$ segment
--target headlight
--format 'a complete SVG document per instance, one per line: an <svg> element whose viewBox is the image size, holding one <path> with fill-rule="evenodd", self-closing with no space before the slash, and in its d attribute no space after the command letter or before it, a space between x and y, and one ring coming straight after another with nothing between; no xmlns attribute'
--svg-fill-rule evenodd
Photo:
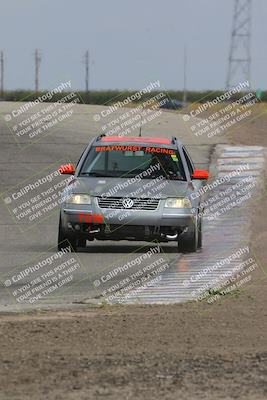
<svg viewBox="0 0 267 400"><path fill-rule="evenodd" d="M192 206L192 205L189 199L185 198L167 198L165 202L165 207L172 208L191 208Z"/></svg>
<svg viewBox="0 0 267 400"><path fill-rule="evenodd" d="M91 204L91 197L89 195L85 194L69 194L71 195L67 196L66 203L71 204Z"/></svg>

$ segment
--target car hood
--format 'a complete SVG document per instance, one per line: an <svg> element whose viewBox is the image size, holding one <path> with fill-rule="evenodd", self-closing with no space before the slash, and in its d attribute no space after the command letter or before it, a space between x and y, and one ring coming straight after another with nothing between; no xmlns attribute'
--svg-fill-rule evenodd
<svg viewBox="0 0 267 400"><path fill-rule="evenodd" d="M101 178L97 177L83 178L79 177L74 179L71 184L71 193L88 193L93 196L120 197L145 197L149 198L154 197L164 198L169 197L187 197L194 189L191 183L184 181L160 179L145 179L137 180L129 178Z"/></svg>

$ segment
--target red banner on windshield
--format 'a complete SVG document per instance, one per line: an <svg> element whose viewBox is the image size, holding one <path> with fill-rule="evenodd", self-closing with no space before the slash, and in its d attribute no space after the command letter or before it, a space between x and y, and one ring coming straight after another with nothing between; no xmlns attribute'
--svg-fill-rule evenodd
<svg viewBox="0 0 267 400"><path fill-rule="evenodd" d="M132 151L134 152L139 151L143 151L146 153L168 154L172 155L176 152L172 149L156 147L145 147L130 145L110 145L108 146L96 146L95 149L97 152L106 151Z"/></svg>

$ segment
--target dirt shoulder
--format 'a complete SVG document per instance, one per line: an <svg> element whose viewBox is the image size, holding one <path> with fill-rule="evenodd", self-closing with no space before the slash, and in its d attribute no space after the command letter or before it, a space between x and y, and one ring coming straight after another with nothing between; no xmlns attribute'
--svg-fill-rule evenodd
<svg viewBox="0 0 267 400"><path fill-rule="evenodd" d="M199 303L165 306L118 306L54 312L45 312L23 315L1 315L0 375L1 399L113 399L246 399L264 399L267 395L267 333L266 287L267 231L266 227L267 201L265 196L256 205L252 225L252 243L260 268L254 271L252 282L239 293L225 296L214 304ZM267 118L264 114L252 124L241 128L230 134L231 143L267 146Z"/></svg>
<svg viewBox="0 0 267 400"><path fill-rule="evenodd" d="M214 305L200 304L191 304L167 306L110 307L80 311L56 312L16 317L1 316L1 345L0 354L2 369L0 381L3 399L92 399L104 397L114 399L149 399L240 398L261 399L265 398L267 389L266 378L267 366L266 335L267 323L264 291L266 282L255 280L253 285L238 297L225 298Z"/></svg>

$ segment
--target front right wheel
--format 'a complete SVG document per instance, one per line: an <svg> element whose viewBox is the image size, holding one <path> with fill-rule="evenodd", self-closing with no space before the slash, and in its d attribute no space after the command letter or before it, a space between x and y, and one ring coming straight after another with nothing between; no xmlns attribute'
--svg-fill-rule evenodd
<svg viewBox="0 0 267 400"><path fill-rule="evenodd" d="M192 229L185 232L180 235L178 239L178 250L183 253L185 253L196 252L201 242L201 238L199 238L199 227L196 223Z"/></svg>
<svg viewBox="0 0 267 400"><path fill-rule="evenodd" d="M199 249L202 248L202 219L200 219L198 226L198 244L197 246Z"/></svg>
<svg viewBox="0 0 267 400"><path fill-rule="evenodd" d="M73 237L66 235L62 227L61 219L61 215L59 220L58 239L58 246L57 246L59 251L69 248L70 245L71 247L71 251L74 252L77 250L77 239L74 237Z"/></svg>

